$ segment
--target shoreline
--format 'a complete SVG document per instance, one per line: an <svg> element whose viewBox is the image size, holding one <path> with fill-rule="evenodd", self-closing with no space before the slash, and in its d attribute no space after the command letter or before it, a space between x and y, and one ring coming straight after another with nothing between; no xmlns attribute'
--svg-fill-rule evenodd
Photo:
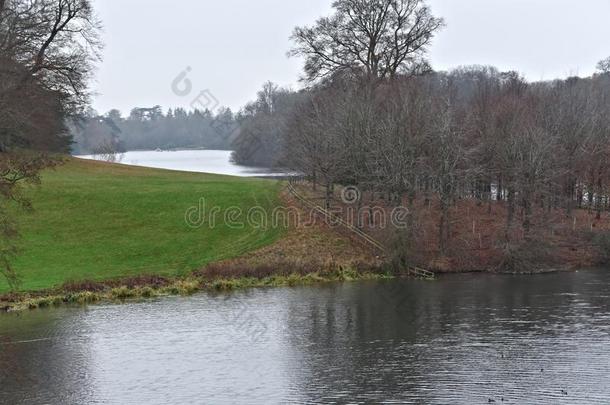
<svg viewBox="0 0 610 405"><path fill-rule="evenodd" d="M185 277L166 277L150 275L102 281L84 281L66 284L57 288L46 290L26 292L8 293L0 296L0 312L17 312L73 304L83 305L107 302L124 302L129 300L173 296L188 296L200 292L227 292L255 288L288 287L321 284L336 282L347 282L371 280L390 280L398 277L377 269L371 269L363 271L349 267L338 266L333 271L323 270L305 273L293 272L279 272L261 277L246 276L226 277L207 277L203 274L195 272Z"/></svg>
<svg viewBox="0 0 610 405"><path fill-rule="evenodd" d="M76 304L83 305L106 303L126 303L131 301L154 298L176 296L188 296L203 292L227 292L258 288L271 288L319 285L323 284L381 280L416 279L403 274L393 274L380 268L363 270L351 267L338 266L330 271L321 269L320 271L303 273L282 271L262 277L247 276L225 277L207 277L201 273L195 272L185 277L166 277L150 275L101 281L83 281L75 283L69 283L55 289L25 292L9 293L0 296L0 312L11 313ZM442 277L447 276L473 274L482 275L531 276L573 272L577 273L581 270L592 270L596 268L581 269L566 267L551 268L522 273L475 270L454 272L441 272L435 274Z"/></svg>
<svg viewBox="0 0 610 405"><path fill-rule="evenodd" d="M66 277L56 284L49 283L47 289L33 290L26 285L21 292L7 292L0 295L0 311L18 311L73 303L84 304L99 302L174 295L188 295L201 291L228 291L247 288L306 285L319 283L401 278L407 274L391 272L391 259L347 230L332 228L322 215L314 215L312 223L305 227L292 226L276 240L244 252L235 258L209 264L202 269L196 269L180 276L160 276L149 270L140 276L124 276L120 274L107 278L108 273L102 269L88 281L72 281ZM574 271L590 267L597 261L583 259L584 250L575 250L570 254L579 260L529 261L526 266L511 266L509 270L503 271L492 261L467 261L463 263L452 263L450 257L443 260L418 260L417 255L421 251L415 250L415 257L408 260L422 268L432 270L437 276L474 273L513 275L535 275ZM278 197L285 207L296 210L304 217L308 217L305 206L286 189L280 189ZM93 170L99 164L91 165L85 161L79 161L80 166ZM168 268L164 265L156 269L160 275ZM149 170L133 166L130 170ZM112 165L117 170L127 166ZM553 246L561 247L556 240Z"/></svg>

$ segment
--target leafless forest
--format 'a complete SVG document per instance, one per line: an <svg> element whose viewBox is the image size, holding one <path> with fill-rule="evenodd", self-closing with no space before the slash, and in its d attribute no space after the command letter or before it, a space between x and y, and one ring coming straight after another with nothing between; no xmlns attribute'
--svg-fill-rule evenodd
<svg viewBox="0 0 610 405"><path fill-rule="evenodd" d="M0 191L1 262L9 275L17 231L9 213L9 204L16 201L25 209L30 205L20 192L21 184L38 182L40 170L58 163L52 152L70 152L72 135L97 134L102 141L89 145L91 150L109 140L113 151L121 139L131 147L196 145L199 131L213 134L210 145L226 146L236 135L234 159L238 163L289 168L303 173L316 191L322 191L327 207L337 203L336 189L352 185L360 190L359 206L373 205L388 208L406 203L411 213L409 231L380 235L396 247L401 260L415 256L404 252L429 252L422 262L450 257L495 256L501 260L518 256L518 263L546 257L541 253L565 246L573 255L592 256L594 251L604 259L610 239L606 234L610 198L608 161L610 126L610 58L600 62L594 76L530 83L516 72L503 72L491 66L467 66L447 72L434 71L425 55L436 33L446 25L442 18L434 16L424 0L336 0L333 14L294 31L289 56L303 57L303 90L295 91L267 83L254 100L235 116L228 110L218 133L218 120L205 111L161 113L160 109L135 109L126 121L114 112L102 117L87 113L89 98L87 86L93 64L100 58L99 25L87 0L0 1ZM167 142L166 133L180 134L173 144ZM375 227L373 216L360 227ZM84 125L73 127L84 116L89 116ZM486 261L463 265L487 267ZM140 118L143 113L155 115L158 119Z"/></svg>
<svg viewBox="0 0 610 405"><path fill-rule="evenodd" d="M319 20L314 26L294 29L292 55L305 56L305 90L296 92L268 83L246 110L234 157L238 162L289 167L305 174L313 185L326 189L326 205L332 205L334 186L356 186L361 191L364 205L375 203L389 207L406 203L411 209L413 225L407 234L391 236L401 252L432 249L431 257L472 256L486 244L505 267L528 268L534 262L544 260L548 245L599 245L604 236L591 231L604 225L609 210L610 59L599 63L598 73L591 77L531 83L515 72L501 72L489 66L468 66L448 72L434 72L425 61L425 51L436 31L443 28L443 20L433 16L422 0L380 1L338 0L334 5L336 14ZM477 221L487 223L487 231L477 231ZM423 226L424 217L430 217L435 226ZM587 215L581 218L583 208Z"/></svg>

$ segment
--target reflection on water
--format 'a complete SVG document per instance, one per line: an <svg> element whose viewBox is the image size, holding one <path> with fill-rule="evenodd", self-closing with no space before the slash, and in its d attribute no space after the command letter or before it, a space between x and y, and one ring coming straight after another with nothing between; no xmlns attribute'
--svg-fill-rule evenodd
<svg viewBox="0 0 610 405"><path fill-rule="evenodd" d="M278 173L262 168L250 167L237 165L231 162L231 151L215 150L184 150L182 151L139 151L127 152L121 155L120 163L137 166L174 170L248 177L270 176L271 177L283 176L287 173ZM94 159L94 156L89 155L78 157L89 159Z"/></svg>
<svg viewBox="0 0 610 405"><path fill-rule="evenodd" d="M436 282L409 281L353 283L289 289L262 289L217 296L202 294L192 297L162 299L137 303L58 309L0 316L0 403L204 403L369 402L478 404L494 400L498 403L607 404L610 399L610 272L605 270L537 276L450 276Z"/></svg>

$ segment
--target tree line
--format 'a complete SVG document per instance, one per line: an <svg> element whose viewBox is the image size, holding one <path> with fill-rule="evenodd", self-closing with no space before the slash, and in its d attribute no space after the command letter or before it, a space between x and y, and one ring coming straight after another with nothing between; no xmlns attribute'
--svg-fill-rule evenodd
<svg viewBox="0 0 610 405"><path fill-rule="evenodd" d="M182 108L170 109L164 113L159 105L149 108L134 108L127 117L123 117L116 108L103 115L91 111L70 121L70 132L74 139L73 154L109 154L133 150L148 150L195 149L199 148L227 150L231 148L231 142L236 138L238 127L237 118L230 109L220 108L216 112L195 110L188 111Z"/></svg>
<svg viewBox="0 0 610 405"><path fill-rule="evenodd" d="M596 212L598 219L610 204L609 174L610 148L610 59L600 62L599 72L591 77L530 83L515 72L501 72L494 67L474 66L459 68L449 72L433 72L424 60L425 50L434 34L443 24L421 0L339 0L334 3L335 13L331 17L320 19L313 27L297 28L293 37L296 45L291 54L305 56L306 89L294 92L268 83L248 109L248 114L236 143L235 159L238 163L282 166L302 172L314 183L326 187L328 206L335 185L354 186L373 196L384 196L391 204L412 203L418 199L437 201L440 214L438 229L439 252L445 254L451 234L451 209L460 199L471 198L483 202L502 201L506 207L506 239L510 239L511 231L518 220L527 238L531 233L535 209L563 209L568 216L575 208L584 207Z"/></svg>

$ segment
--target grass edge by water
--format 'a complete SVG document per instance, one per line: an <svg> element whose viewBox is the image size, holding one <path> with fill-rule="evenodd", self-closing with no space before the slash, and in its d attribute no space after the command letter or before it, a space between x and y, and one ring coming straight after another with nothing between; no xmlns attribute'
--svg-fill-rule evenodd
<svg viewBox="0 0 610 405"><path fill-rule="evenodd" d="M83 305L109 302L129 302L134 300L173 296L186 296L201 292L227 292L254 288L287 287L303 286L336 282L349 282L371 280L389 280L397 277L380 269L359 270L352 267L338 266L332 270L318 271L301 274L296 272L273 275L262 277L207 278L194 273L186 277L166 278L152 277L151 282L133 283L133 279L115 280L110 283L91 283L92 288L78 290L68 287L33 293L18 293L10 294L0 297L0 310L7 312L16 312L74 304Z"/></svg>

